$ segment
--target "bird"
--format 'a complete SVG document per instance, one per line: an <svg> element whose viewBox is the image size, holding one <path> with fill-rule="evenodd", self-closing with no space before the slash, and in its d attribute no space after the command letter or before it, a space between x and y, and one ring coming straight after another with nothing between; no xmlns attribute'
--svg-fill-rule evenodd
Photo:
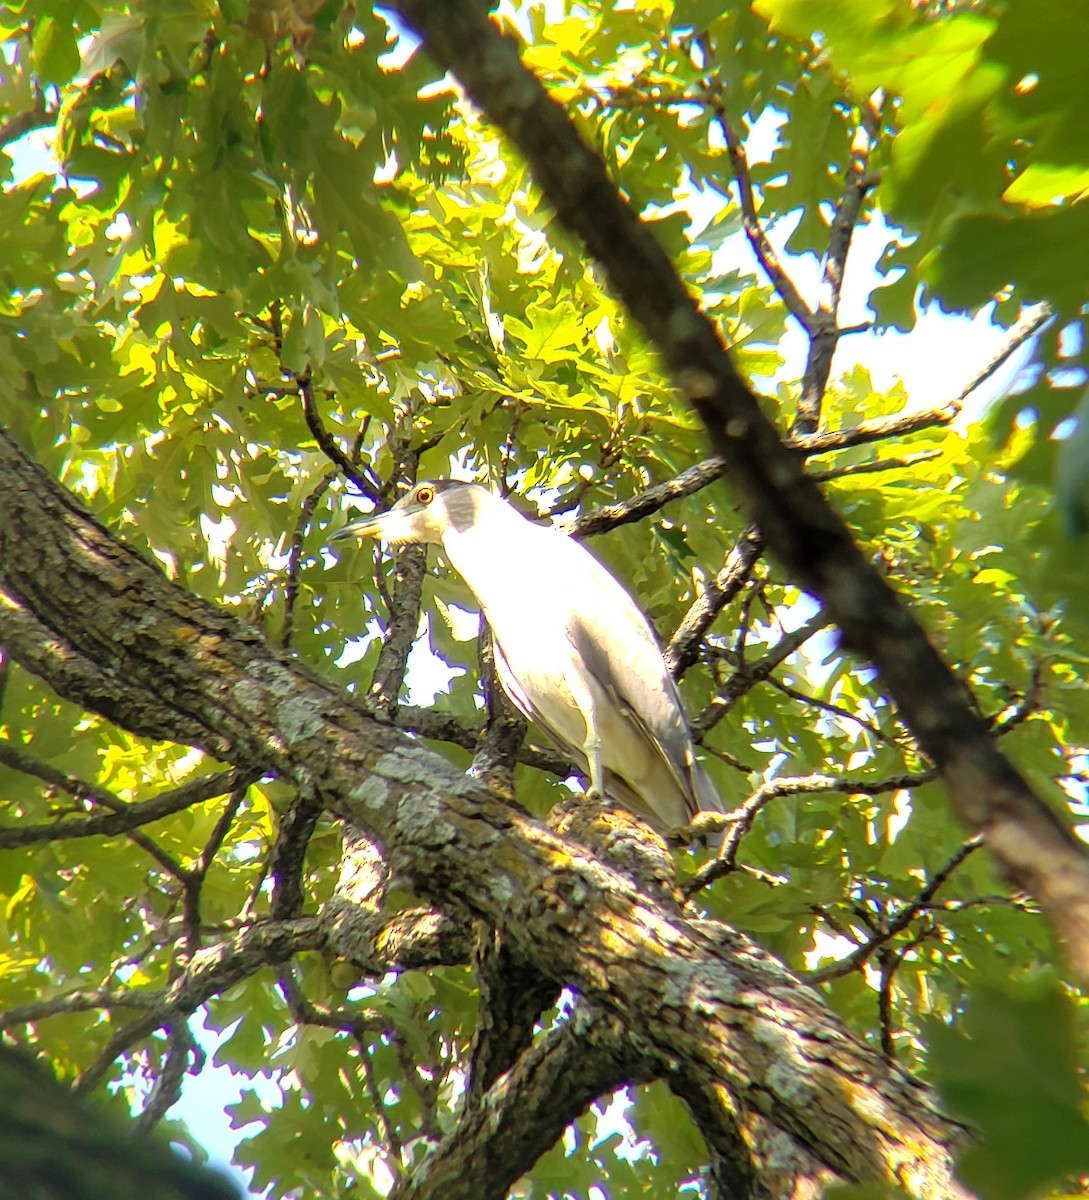
<svg viewBox="0 0 1089 1200"><path fill-rule="evenodd" d="M665 835L689 824L698 811L726 811L715 788L699 760L681 696L669 672L650 622L626 588L587 548L558 529L531 521L499 495L479 484L443 479L418 482L390 510L351 521L329 540L373 537L393 546L409 543L437 544L474 595L493 633L497 677L515 707L568 755L589 783L589 795L614 800Z"/></svg>

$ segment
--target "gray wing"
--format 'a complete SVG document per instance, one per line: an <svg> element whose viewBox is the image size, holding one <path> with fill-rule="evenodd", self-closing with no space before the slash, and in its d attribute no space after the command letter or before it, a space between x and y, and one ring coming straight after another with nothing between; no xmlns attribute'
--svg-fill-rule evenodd
<svg viewBox="0 0 1089 1200"><path fill-rule="evenodd" d="M655 748L684 796L690 815L700 810L724 811L724 804L697 758L691 731L679 691L667 669L660 648L647 619L624 590L617 585L625 603L616 602L606 614L582 612L572 613L566 633L596 682Z"/></svg>

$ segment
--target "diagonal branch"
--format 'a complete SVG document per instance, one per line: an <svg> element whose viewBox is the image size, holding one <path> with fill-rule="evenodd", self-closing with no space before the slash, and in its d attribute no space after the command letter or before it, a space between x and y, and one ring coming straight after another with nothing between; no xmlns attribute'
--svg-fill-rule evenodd
<svg viewBox="0 0 1089 1200"><path fill-rule="evenodd" d="M722 568L690 607L665 647L664 654L668 668L675 679L679 679L697 660L703 637L721 610L735 598L750 577L753 568L763 549L763 540L756 529L751 526L743 531L737 543L728 555Z"/></svg>
<svg viewBox="0 0 1089 1200"><path fill-rule="evenodd" d="M717 695L691 723L699 742L725 717L741 697L757 685L769 679L773 670L798 649L811 637L831 623L826 613L820 612L796 630L785 633L760 659L749 663L741 663L720 688Z"/></svg>
<svg viewBox="0 0 1089 1200"><path fill-rule="evenodd" d="M983 838L974 837L965 841L944 866L931 878L910 903L904 905L880 931L845 957L808 974L806 978L809 983L818 984L842 977L858 969L886 944L907 929L914 920L929 909L937 893L965 860L983 844Z"/></svg>
<svg viewBox="0 0 1089 1200"><path fill-rule="evenodd" d="M742 225L755 257L787 309L809 335L813 332L814 314L783 267L776 252L759 219L748 160L744 145L729 119L724 100L725 85L716 73L705 88L706 97L723 137L737 189L742 215Z"/></svg>
<svg viewBox="0 0 1089 1200"><path fill-rule="evenodd" d="M390 1200L504 1200L513 1184L561 1137L568 1124L581 1115L596 1098L626 1083L644 1081L652 1077L651 1066L624 1035L623 1023L602 1013L594 1013L582 1002L568 1018L545 1034L485 1093L478 1104L468 1109L453 1132L426 1157L421 1168L402 1180L390 1194Z"/></svg>
<svg viewBox="0 0 1089 1200"><path fill-rule="evenodd" d="M43 779L50 784L111 811L92 816L67 818L43 824L0 828L0 850L65 839L95 836L113 836L126 833L197 804L246 787L257 777L253 774L235 770L200 777L161 794L150 800L129 804L111 796L100 786L86 783L37 761L6 742L0 742L0 763Z"/></svg>

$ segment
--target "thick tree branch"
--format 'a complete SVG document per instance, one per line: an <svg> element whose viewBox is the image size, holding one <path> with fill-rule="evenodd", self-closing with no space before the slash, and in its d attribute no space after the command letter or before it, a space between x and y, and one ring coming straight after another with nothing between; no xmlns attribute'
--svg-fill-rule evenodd
<svg viewBox="0 0 1089 1200"><path fill-rule="evenodd" d="M973 831L986 833L986 843L1013 884L1036 897L1081 976L1089 978L1089 857L1071 832L1000 753L961 684L945 664L918 623L854 541L848 529L783 442L732 363L713 323L700 311L656 239L608 177L603 163L583 142L565 109L553 101L520 60L516 41L503 35L473 0L400 0L394 8L421 36L430 55L458 77L475 103L512 139L562 221L603 266L614 289L658 349L685 396L706 423L715 450L727 461L731 483L773 552L798 584L820 596L851 650L875 664L922 748L937 765L959 818Z"/></svg>
<svg viewBox="0 0 1089 1200"><path fill-rule="evenodd" d="M568 1124L582 1114L593 1100L623 1084L652 1078L646 1059L634 1050L619 1020L579 1004L569 1018L541 1037L464 1115L456 1130L426 1158L421 1168L394 1189L389 1200L503 1200L510 1188L562 1135Z"/></svg>

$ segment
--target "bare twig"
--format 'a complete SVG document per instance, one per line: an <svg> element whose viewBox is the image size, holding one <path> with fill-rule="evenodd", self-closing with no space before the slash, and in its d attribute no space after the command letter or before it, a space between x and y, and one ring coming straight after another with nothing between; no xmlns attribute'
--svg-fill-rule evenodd
<svg viewBox="0 0 1089 1200"><path fill-rule="evenodd" d="M304 501L292 533L285 578L284 597L284 612L279 644L285 650L291 647L295 626L295 613L299 592L299 574L301 567L305 535L309 528L315 510L336 477L336 471L326 474L310 492Z"/></svg>
<svg viewBox="0 0 1089 1200"><path fill-rule="evenodd" d="M843 279L850 247L865 196L875 181L868 173L869 158L877 142L881 123L879 108L865 99L860 106L860 118L854 134L844 187L830 227L818 304L810 326L810 342L800 395L792 432L801 435L816 433L819 427L823 399L840 333L837 327Z"/></svg>
<svg viewBox="0 0 1089 1200"><path fill-rule="evenodd" d="M285 921L300 914L305 900L305 891L302 882L306 851L322 811L322 804L313 794L305 794L300 790L296 795L281 822L269 859L269 871L273 879L271 913L274 920Z"/></svg>
<svg viewBox="0 0 1089 1200"><path fill-rule="evenodd" d="M561 523L561 528L571 536L579 539L609 530L623 524L636 522L658 511L667 503L696 493L721 476L725 468L725 462L716 456L686 469L669 481L652 486L625 501L592 509L569 521Z"/></svg>
<svg viewBox="0 0 1089 1200"><path fill-rule="evenodd" d="M688 668L696 662L703 638L718 613L736 597L750 576L753 568L762 551L763 541L755 527L749 526L741 534L736 545L729 553L722 568L690 607L665 648L664 654L668 668L675 679L680 679Z"/></svg>
<svg viewBox="0 0 1089 1200"><path fill-rule="evenodd" d="M923 462L931 461L941 457L942 451L937 449L904 455L896 458L882 459L867 462L846 464L842 466L825 470L812 470L807 472L813 480L823 482L853 476L905 469Z"/></svg>
<svg viewBox="0 0 1089 1200"><path fill-rule="evenodd" d="M356 1035L356 1043L364 1086L382 1138L389 1152L383 1157L396 1185L403 1173L402 1169L404 1148L394 1123L391 1119L381 1095L375 1075L370 1043L365 1038ZM414 1069L408 1077L418 1073Z"/></svg>
<svg viewBox="0 0 1089 1200"><path fill-rule="evenodd" d="M622 524L637 522L659 511L668 503L695 494L726 474L726 463L721 457L713 456L686 469L665 483L654 485L625 501L592 509L560 524L564 531L577 538L587 537L610 530ZM860 422L854 426L807 435L788 436L783 439L784 445L805 457L834 452L950 424L959 414L960 402L951 402L943 407ZM859 464L838 473L843 474L885 469L883 464ZM838 477L831 472L809 472L811 477L820 479ZM923 460L907 456L904 465ZM888 465L891 469L900 464L892 459ZM925 457L934 457L934 451L927 451Z"/></svg>
<svg viewBox="0 0 1089 1200"><path fill-rule="evenodd" d="M830 793L872 796L914 787L930 781L937 775L933 771L873 780L815 774L799 777L780 777L761 785L742 805L727 814L701 813L693 824L697 831L715 832L725 829L726 833L717 857L705 864L684 886L685 895L691 896L739 867L736 861L737 851L745 835L752 827L759 812L775 799L788 795Z"/></svg>
<svg viewBox="0 0 1089 1200"><path fill-rule="evenodd" d="M906 930L915 919L928 910L936 894L963 862L983 844L982 836L975 836L966 840L944 865L920 891L913 900L901 909L866 941L845 957L804 976L807 983L821 983L844 976L858 969L880 948Z"/></svg>
<svg viewBox="0 0 1089 1200"><path fill-rule="evenodd" d="M360 472L356 463L344 453L323 423L317 408L314 388L309 374L295 376L299 391L303 401L303 411L306 424L321 450L358 490L360 494L376 504L379 497L369 482Z"/></svg>
<svg viewBox="0 0 1089 1200"><path fill-rule="evenodd" d="M254 773L233 770L192 780L149 801L127 804L104 789L63 773L20 752L8 742L0 741L0 763L34 776L77 797L112 810L98 815L62 819L52 823L0 829L0 850L69 838L126 834L138 828L196 804L248 786L256 777Z"/></svg>
<svg viewBox="0 0 1089 1200"><path fill-rule="evenodd" d="M869 733L877 740L889 746L899 746L900 742L896 737L887 733L875 724L847 708L820 699L793 687L769 675L763 680L770 686L805 705L816 708L832 717L850 722Z"/></svg>
<svg viewBox="0 0 1089 1200"><path fill-rule="evenodd" d="M749 165L743 142L730 124L724 102L725 86L717 74L710 78L705 88L705 95L724 140L738 192L744 230L757 261L787 309L807 333L811 333L814 314L783 267L759 219ZM710 53L706 39L702 39L705 54Z"/></svg>
<svg viewBox="0 0 1089 1200"><path fill-rule="evenodd" d="M1035 312L1025 315L1011 330L1009 336L997 353L991 359L964 388L959 396L959 401L963 401L996 373L1020 347L1036 335L1052 318L1054 314L1048 306L1042 305Z"/></svg>
<svg viewBox="0 0 1089 1200"><path fill-rule="evenodd" d="M1039 658L1034 658L1029 681L1023 696L1015 704L1011 705L990 719L991 726L996 736L1004 735L1028 719L1031 715L1039 710L1042 698L1043 686L1044 662Z"/></svg>
<svg viewBox="0 0 1089 1200"><path fill-rule="evenodd" d="M830 618L822 611L794 631L788 632L757 661L746 665L739 665L719 690L718 694L692 722L698 742L702 740L727 714L740 698L755 686L769 678L772 671L816 633L830 624Z"/></svg>

